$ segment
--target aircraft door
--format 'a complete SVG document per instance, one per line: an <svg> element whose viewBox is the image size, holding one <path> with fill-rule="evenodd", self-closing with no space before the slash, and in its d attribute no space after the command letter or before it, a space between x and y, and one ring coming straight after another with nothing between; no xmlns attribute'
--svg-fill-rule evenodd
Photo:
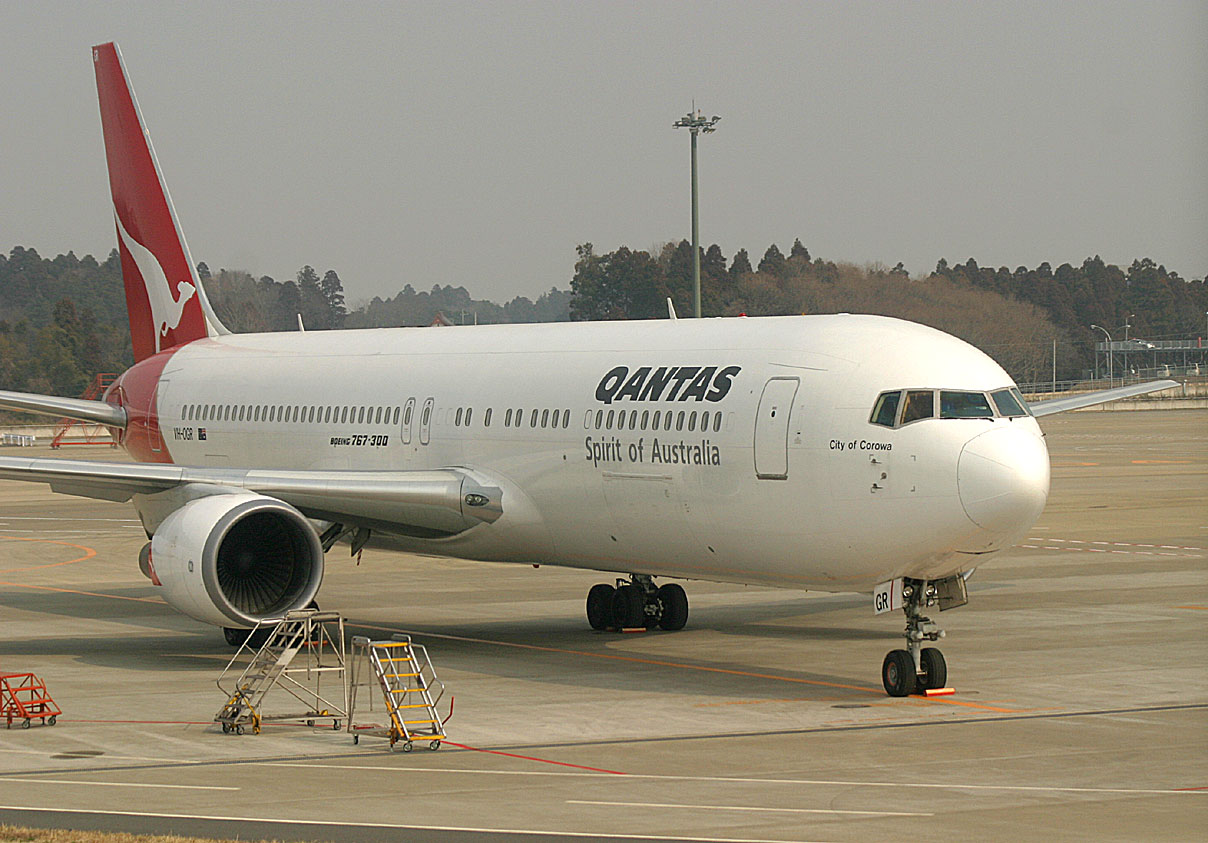
<svg viewBox="0 0 1208 843"><path fill-rule="evenodd" d="M402 444L407 445L411 444L414 420L415 408L415 398L409 398L405 405L402 416L400 431L400 437Z"/></svg>
<svg viewBox="0 0 1208 843"><path fill-rule="evenodd" d="M756 419L754 439L754 460L756 476L761 479L788 479L788 440L790 416L799 383L798 378L773 378L767 382L760 399Z"/></svg>
<svg viewBox="0 0 1208 843"><path fill-rule="evenodd" d="M426 399L421 412L419 437L421 445L428 445L430 440L430 433L434 403L434 399L430 397Z"/></svg>
<svg viewBox="0 0 1208 843"><path fill-rule="evenodd" d="M153 391L148 405L146 419L150 450L157 453L161 452L163 448L161 428L159 421L159 409L165 406L165 398L169 381L161 379Z"/></svg>

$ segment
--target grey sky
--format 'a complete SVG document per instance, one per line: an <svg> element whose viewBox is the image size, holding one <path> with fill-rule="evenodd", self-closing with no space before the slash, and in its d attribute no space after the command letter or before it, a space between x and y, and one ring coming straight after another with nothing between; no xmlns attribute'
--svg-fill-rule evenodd
<svg viewBox="0 0 1208 843"><path fill-rule="evenodd" d="M1191 278L1208 272L1208 3L541 3L409 4L31 3L0 0L0 73L7 96L0 118L0 248L105 255L115 245L90 53L91 44L115 39L121 47L195 260L286 280L304 263L340 272L350 301L449 283L496 301L570 285L577 243L640 248L689 235L688 137L670 126L692 103L723 118L717 133L701 139L702 242L718 242L728 258L744 246L756 261L773 240L785 250L798 235L816 257L857 262L904 263L913 274L972 256L985 266L1075 262L1097 253L1118 264L1146 255Z"/></svg>

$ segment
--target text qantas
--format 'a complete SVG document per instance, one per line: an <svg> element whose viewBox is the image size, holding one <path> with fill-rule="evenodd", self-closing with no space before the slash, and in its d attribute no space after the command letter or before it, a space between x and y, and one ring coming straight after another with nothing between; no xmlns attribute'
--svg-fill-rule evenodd
<svg viewBox="0 0 1208 843"><path fill-rule="evenodd" d="M616 401L686 401L690 400L718 402L728 394L734 379L742 371L740 366L684 366L658 367L642 366L631 372L627 366L617 366L604 375L596 389L596 399L608 405Z"/></svg>

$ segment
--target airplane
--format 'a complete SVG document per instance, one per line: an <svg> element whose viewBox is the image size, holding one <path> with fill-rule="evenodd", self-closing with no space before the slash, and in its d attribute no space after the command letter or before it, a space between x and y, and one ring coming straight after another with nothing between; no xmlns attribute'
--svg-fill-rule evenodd
<svg viewBox="0 0 1208 843"><path fill-rule="evenodd" d="M904 612L906 646L890 651L882 665L882 684L892 697L945 687L948 665L935 643L944 633L925 613L965 604L969 574L1023 537L1046 505L1050 474L1048 452L1035 417L1175 386L1164 380L1028 405L1010 376L987 354L947 333L897 318L848 314L233 334L220 324L197 274L116 43L92 49L135 363L96 401L0 391L0 406L103 424L136 462L0 457L0 478L48 483L54 492L133 503L148 536L138 564L168 604L194 619L223 628L228 644L240 644L259 621L312 605L323 578L325 555L337 541L457 558L589 569L618 575L591 588L585 606L591 628L684 628L690 608L684 587L654 577L777 586L791 589L872 593L875 613Z"/></svg>

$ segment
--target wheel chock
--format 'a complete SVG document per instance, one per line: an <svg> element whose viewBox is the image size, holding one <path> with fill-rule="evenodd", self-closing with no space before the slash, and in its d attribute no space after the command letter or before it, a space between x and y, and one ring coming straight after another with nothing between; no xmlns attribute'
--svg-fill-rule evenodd
<svg viewBox="0 0 1208 843"><path fill-rule="evenodd" d="M934 689L927 689L921 694L926 697L932 697L952 695L955 693L955 689L950 687Z"/></svg>

